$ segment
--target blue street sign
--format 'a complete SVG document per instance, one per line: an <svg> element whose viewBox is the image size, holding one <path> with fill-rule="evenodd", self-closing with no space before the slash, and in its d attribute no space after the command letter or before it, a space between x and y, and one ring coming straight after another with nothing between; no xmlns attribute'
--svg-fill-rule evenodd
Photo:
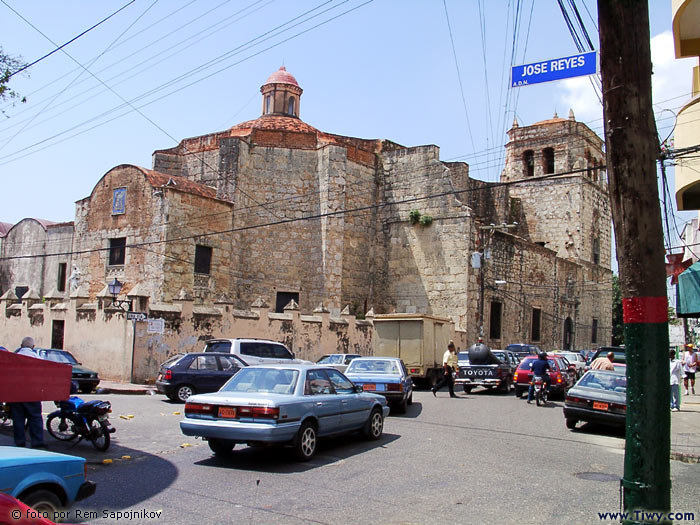
<svg viewBox="0 0 700 525"><path fill-rule="evenodd" d="M597 74L597 51L592 51L584 53L556 59L552 59L524 65L513 66L511 73L511 87L517 87L567 78Z"/></svg>

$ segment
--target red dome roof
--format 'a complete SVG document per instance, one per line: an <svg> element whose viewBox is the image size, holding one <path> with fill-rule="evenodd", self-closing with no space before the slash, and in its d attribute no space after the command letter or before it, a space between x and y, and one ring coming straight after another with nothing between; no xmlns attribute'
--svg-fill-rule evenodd
<svg viewBox="0 0 700 525"><path fill-rule="evenodd" d="M281 83L284 84L291 84L300 87L296 80L294 76L287 72L285 66L281 66L279 70L273 73L267 80L265 84Z"/></svg>

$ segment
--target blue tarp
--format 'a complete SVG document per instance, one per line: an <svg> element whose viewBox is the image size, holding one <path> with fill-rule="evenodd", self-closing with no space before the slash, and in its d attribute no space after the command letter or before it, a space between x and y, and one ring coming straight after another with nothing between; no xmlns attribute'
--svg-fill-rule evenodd
<svg viewBox="0 0 700 525"><path fill-rule="evenodd" d="M676 311L677 317L685 317L700 318L700 262L694 264L678 276Z"/></svg>

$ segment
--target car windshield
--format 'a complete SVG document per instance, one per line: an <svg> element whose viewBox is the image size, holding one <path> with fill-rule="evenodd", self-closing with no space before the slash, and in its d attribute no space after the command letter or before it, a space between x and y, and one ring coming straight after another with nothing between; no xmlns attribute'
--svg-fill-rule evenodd
<svg viewBox="0 0 700 525"><path fill-rule="evenodd" d="M208 341L205 346L204 352L220 352L229 353L231 349L231 341Z"/></svg>
<svg viewBox="0 0 700 525"><path fill-rule="evenodd" d="M248 392L292 394L295 388L299 374L297 370L271 368L244 368L230 379L220 390L222 392Z"/></svg>
<svg viewBox="0 0 700 525"><path fill-rule="evenodd" d="M518 368L520 370L531 370L532 363L539 358L525 358L520 364ZM554 359L550 358L549 357L548 361L552 370L556 371L557 369L556 363Z"/></svg>
<svg viewBox="0 0 700 525"><path fill-rule="evenodd" d="M322 364L342 364L343 360L343 356L341 355L333 354L335 355L330 355L322 357L317 363Z"/></svg>
<svg viewBox="0 0 700 525"><path fill-rule="evenodd" d="M348 366L346 373L348 374L355 373L389 374L400 374L396 361L390 360L384 360L374 359L370 360L360 359L354 359Z"/></svg>
<svg viewBox="0 0 700 525"><path fill-rule="evenodd" d="M59 363L78 364L77 360L70 353L66 351L48 350L40 350L39 355L45 359Z"/></svg>
<svg viewBox="0 0 700 525"><path fill-rule="evenodd" d="M626 393L626 386L627 380L625 375L614 373L607 373L603 371L588 371L581 379L576 386L617 392Z"/></svg>
<svg viewBox="0 0 700 525"><path fill-rule="evenodd" d="M492 354L495 356L504 363L508 361L508 359L505 352L499 351L492 351Z"/></svg>

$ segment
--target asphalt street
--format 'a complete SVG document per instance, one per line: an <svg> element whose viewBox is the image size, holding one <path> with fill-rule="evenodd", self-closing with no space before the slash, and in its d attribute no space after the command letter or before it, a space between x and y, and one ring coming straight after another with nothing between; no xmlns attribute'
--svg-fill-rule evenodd
<svg viewBox="0 0 700 525"><path fill-rule="evenodd" d="M427 391L414 392L414 403L405 415L387 417L383 439L370 443L354 435L323 442L316 457L308 463L296 463L287 449L237 447L234 456L223 460L212 456L206 442L183 436L178 428L184 406L166 401L163 396L92 395L84 398L107 398L113 403L114 445L105 453L97 452L89 443L65 444L46 436L51 450L83 456L89 460L89 477L98 483L96 495L73 506L68 522L150 524L230 523L331 524L451 524L516 523L521 524L614 523L618 520L600 518L599 513L619 511L619 479L623 473L624 432L586 425L573 433L565 428L560 400L543 407L527 405L523 399L477 391L451 400L444 391L435 398ZM700 465L672 461L672 511L695 513L697 520L676 523L700 522L700 505L697 495ZM12 444L10 427L0 428L0 445ZM45 402L44 409L47 414L53 405Z"/></svg>

